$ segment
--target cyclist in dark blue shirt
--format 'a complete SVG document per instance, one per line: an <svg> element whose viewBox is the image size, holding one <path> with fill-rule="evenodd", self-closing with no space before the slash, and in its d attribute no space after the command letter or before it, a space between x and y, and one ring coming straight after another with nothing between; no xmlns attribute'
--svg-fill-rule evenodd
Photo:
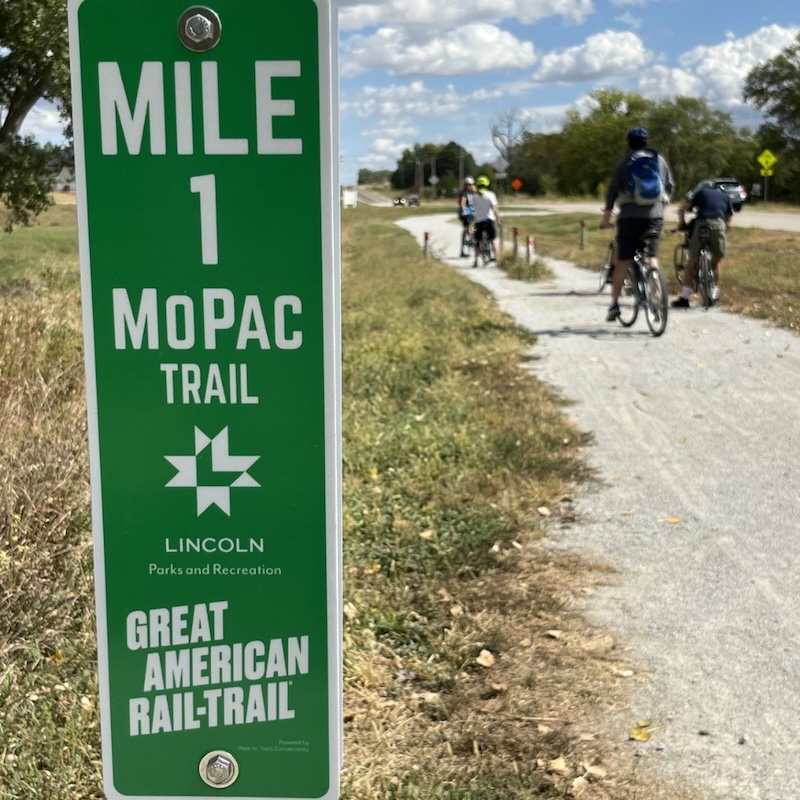
<svg viewBox="0 0 800 800"><path fill-rule="evenodd" d="M689 258L684 274L681 296L671 303L673 308L688 308L701 248L699 240L699 230L702 226L709 230L709 240L708 245L711 255L711 264L715 277L715 284L712 296L712 304L716 304L719 298L719 288L722 272L722 260L726 252L727 234L733 215L733 209L729 197L709 181L704 181L694 190L688 194L678 208L679 229L687 228L685 217L687 210L695 213L694 223L689 242Z"/></svg>

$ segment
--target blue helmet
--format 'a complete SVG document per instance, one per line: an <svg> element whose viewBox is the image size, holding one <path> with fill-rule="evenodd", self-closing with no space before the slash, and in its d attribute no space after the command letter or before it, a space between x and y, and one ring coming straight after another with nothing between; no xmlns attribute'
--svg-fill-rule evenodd
<svg viewBox="0 0 800 800"><path fill-rule="evenodd" d="M650 137L649 132L644 127L636 127L629 130L627 134L627 140L630 147L640 147L646 144Z"/></svg>

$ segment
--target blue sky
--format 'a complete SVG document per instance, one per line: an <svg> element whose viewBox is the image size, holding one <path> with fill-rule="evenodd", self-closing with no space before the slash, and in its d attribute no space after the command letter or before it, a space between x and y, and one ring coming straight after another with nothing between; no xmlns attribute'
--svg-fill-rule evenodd
<svg viewBox="0 0 800 800"><path fill-rule="evenodd" d="M588 95L594 88L614 87L656 99L685 95L704 98L710 107L731 113L736 124L757 127L761 118L741 101L741 86L752 66L772 57L793 42L800 29L800 11L786 0L735 0L720 3L703 0L372 0L339 0L341 183L355 184L359 168L394 169L404 149L416 143L458 141L480 162L497 159L489 131L490 121L513 110L525 117L532 132L559 130L566 109L588 110ZM28 118L22 132L57 141L60 128L57 111L40 103Z"/></svg>
<svg viewBox="0 0 800 800"><path fill-rule="evenodd" d="M800 13L795 5L784 0L740 0L718 3L705 0L374 0L340 0L341 183L355 183L359 167L394 169L403 149L416 143L458 141L481 162L498 158L488 131L491 120L514 109L527 117L532 132L558 131L568 108L586 112L588 96L593 89L614 87L655 99L685 95L704 98L712 108L731 113L736 124L756 128L762 119L740 99L744 78L755 65L770 58L792 43L800 30Z"/></svg>

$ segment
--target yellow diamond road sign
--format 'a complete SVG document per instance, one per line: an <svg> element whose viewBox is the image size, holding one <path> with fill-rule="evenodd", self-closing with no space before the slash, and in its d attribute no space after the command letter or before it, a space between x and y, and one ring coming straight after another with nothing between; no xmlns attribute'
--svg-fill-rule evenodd
<svg viewBox="0 0 800 800"><path fill-rule="evenodd" d="M775 155L768 149L764 149L757 159L764 169L768 170L776 163L777 159Z"/></svg>

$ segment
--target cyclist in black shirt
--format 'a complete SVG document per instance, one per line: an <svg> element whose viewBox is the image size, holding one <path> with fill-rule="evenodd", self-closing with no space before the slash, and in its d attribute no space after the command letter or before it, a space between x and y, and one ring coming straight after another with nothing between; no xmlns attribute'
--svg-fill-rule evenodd
<svg viewBox="0 0 800 800"><path fill-rule="evenodd" d="M712 297L712 304L716 304L719 298L719 288L722 272L722 260L726 253L727 234L733 215L733 209L729 197L709 181L704 181L694 190L687 195L678 208L679 229L687 228L685 216L687 211L693 211L695 216L689 241L689 258L684 274L681 296L673 301L671 305L675 308L689 308L691 292L700 252L699 229L704 226L709 232L708 246L711 253L711 265L715 275L715 284Z"/></svg>

